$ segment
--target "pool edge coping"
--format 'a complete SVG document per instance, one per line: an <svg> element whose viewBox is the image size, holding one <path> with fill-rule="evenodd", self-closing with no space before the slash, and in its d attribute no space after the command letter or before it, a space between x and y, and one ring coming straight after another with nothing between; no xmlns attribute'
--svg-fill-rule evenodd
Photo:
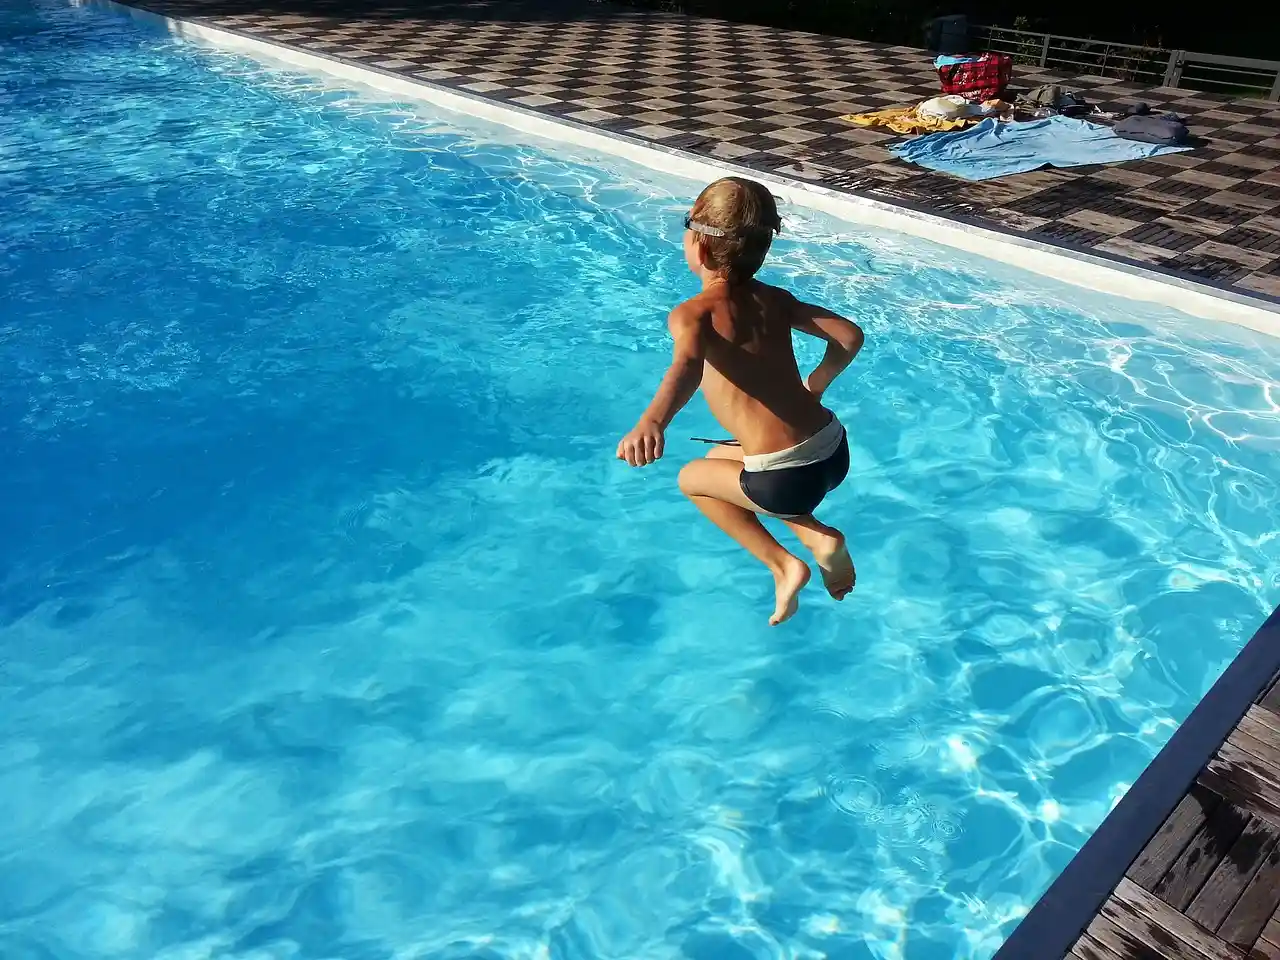
<svg viewBox="0 0 1280 960"><path fill-rule="evenodd" d="M364 86L432 104L447 111L492 122L555 143L570 144L628 160L649 169L696 181L728 175L747 177L763 183L785 201L833 215L844 222L902 233L1099 293L1134 301L1156 304L1204 320L1228 323L1280 339L1280 300L1154 270L1126 258L1048 242L931 211L921 205L886 200L832 188L604 130L563 117L554 117L520 105L501 103L475 93L443 87L431 81L262 38L227 27L178 18L115 0L68 0L72 6L105 8L163 27L175 36L306 68Z"/></svg>

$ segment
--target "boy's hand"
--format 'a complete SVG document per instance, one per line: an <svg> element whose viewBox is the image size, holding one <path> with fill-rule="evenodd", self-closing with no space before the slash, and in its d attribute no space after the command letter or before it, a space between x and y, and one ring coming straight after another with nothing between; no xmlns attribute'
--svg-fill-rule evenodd
<svg viewBox="0 0 1280 960"><path fill-rule="evenodd" d="M617 449L617 458L625 461L633 467L643 467L660 459L664 451L664 430L654 421L642 421L621 439Z"/></svg>

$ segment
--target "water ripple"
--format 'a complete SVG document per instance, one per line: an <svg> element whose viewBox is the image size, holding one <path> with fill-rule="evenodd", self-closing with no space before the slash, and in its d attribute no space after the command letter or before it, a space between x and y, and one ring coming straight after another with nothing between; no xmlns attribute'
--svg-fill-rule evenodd
<svg viewBox="0 0 1280 960"><path fill-rule="evenodd" d="M769 580L679 496L674 472L716 428L698 403L681 416L662 464L629 472L611 452L670 357L665 313L692 288L678 240L694 186L576 148L546 154L495 128L185 43L103 13L23 0L0 9L0 244L0 430L7 456L0 514L0 957L336 957L508 958L874 956L929 960L988 957L1228 662L1280 591L1280 345L1261 336L1102 297L920 241L790 208L766 274L859 319L869 347L829 398L850 429L851 478L825 508L849 533L861 573L857 594L837 605L813 588L785 631L766 627Z"/></svg>

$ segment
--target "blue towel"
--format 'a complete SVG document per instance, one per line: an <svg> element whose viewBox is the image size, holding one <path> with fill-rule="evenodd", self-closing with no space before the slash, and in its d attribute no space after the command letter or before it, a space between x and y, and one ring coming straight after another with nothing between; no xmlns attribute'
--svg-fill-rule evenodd
<svg viewBox="0 0 1280 960"><path fill-rule="evenodd" d="M975 62L981 58L977 57L946 55L940 55L935 60L933 65L937 68L971 62Z"/></svg>
<svg viewBox="0 0 1280 960"><path fill-rule="evenodd" d="M903 160L969 180L977 181L1031 171L1047 166L1060 167L1114 163L1157 156L1191 148L1165 146L1128 140L1115 134L1110 128L1055 114L1049 118L1025 122L1001 123L990 117L968 130L927 135L896 146L891 151Z"/></svg>

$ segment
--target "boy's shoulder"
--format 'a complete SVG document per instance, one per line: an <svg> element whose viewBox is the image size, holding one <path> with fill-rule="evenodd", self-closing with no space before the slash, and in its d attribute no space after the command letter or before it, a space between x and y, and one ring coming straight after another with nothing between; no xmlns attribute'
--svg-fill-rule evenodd
<svg viewBox="0 0 1280 960"><path fill-rule="evenodd" d="M669 320L673 322L679 321L688 322L700 319L711 315L722 298L715 288L708 290L703 290L676 305L669 313Z"/></svg>
<svg viewBox="0 0 1280 960"><path fill-rule="evenodd" d="M697 332L708 319L714 314L714 303L704 298L707 291L703 291L671 308L668 317L668 328L674 334Z"/></svg>
<svg viewBox="0 0 1280 960"><path fill-rule="evenodd" d="M670 312L667 322L673 331L678 327L685 329L700 325L713 319L718 309L733 309L733 295L727 288L718 286L700 292L676 305ZM764 310L790 313L798 302L792 294L783 288L752 279L752 292Z"/></svg>
<svg viewBox="0 0 1280 960"><path fill-rule="evenodd" d="M699 292L676 306L673 311L696 311L712 309L719 304L733 302L733 293L730 288L723 286L715 286ZM763 297L767 302L790 303L795 302L794 296L784 288L754 278L749 282L750 292L756 297Z"/></svg>

